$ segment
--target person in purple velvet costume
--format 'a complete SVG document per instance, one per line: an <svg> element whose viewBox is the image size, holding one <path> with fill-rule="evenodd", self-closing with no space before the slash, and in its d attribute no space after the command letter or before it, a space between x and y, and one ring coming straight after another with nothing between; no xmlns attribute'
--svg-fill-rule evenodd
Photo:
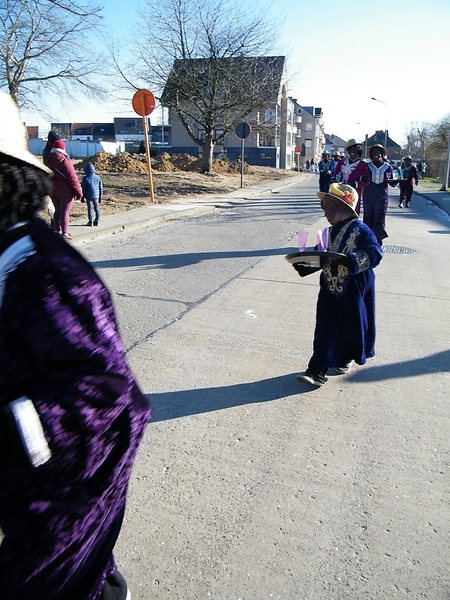
<svg viewBox="0 0 450 600"><path fill-rule="evenodd" d="M10 96L0 91L0 357L2 368L0 372L0 527L4 536L0 546L0 596L2 600L104 600L130 597L126 585L116 568L112 552L122 524L131 469L150 414L150 406L140 390L126 362L111 297L101 280L84 258L61 237L36 216L52 189L48 169L26 149L24 130L17 107Z"/></svg>
<svg viewBox="0 0 450 600"><path fill-rule="evenodd" d="M366 162L362 157L363 153L362 142L352 138L347 143L345 148L347 153L347 157L342 158L335 166L332 179L336 182L345 183L355 188L358 194L358 202L355 211L358 216L360 212L361 202L363 197L364 189L370 182L370 173Z"/></svg>
<svg viewBox="0 0 450 600"><path fill-rule="evenodd" d="M364 189L363 204L363 222L371 228L377 238L378 242L382 244L384 239L388 237L385 225L386 214L388 207L389 195L388 182L393 180L393 168L386 159L387 151L381 144L377 144L370 148L370 161L368 165L370 172L370 184Z"/></svg>

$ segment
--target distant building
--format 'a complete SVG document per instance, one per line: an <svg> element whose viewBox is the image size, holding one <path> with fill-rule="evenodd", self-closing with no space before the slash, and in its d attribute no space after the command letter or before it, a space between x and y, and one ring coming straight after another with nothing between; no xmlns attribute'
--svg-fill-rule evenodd
<svg viewBox="0 0 450 600"><path fill-rule="evenodd" d="M388 131L377 130L374 135L368 137L366 141L367 151L366 156L369 156L370 147L376 144L380 144L386 148L387 154L387 158L390 160L401 160L402 156L402 150L400 145L399 145L389 137Z"/></svg>
<svg viewBox="0 0 450 600"><path fill-rule="evenodd" d="M26 126L27 138L28 139L38 139L39 135L39 127L37 126Z"/></svg>
<svg viewBox="0 0 450 600"><path fill-rule="evenodd" d="M262 95L265 99L264 105L242 119L250 124L252 131L251 135L244 140L244 160L249 164L286 168L292 168L294 164L295 130L293 103L287 95L286 61L283 56L261 57L242 57L219 59L224 61L235 62L242 74L242 83L246 83L246 72L261 73L265 76L255 79L265 86ZM168 152L173 153L187 153L198 157L203 149L191 139L175 110L169 106L173 87L172 80L181 81L183 77L187 78L192 77L192 72L202 73L202 69L207 73L208 59L192 59L192 61L175 61L162 97L162 105L169 107L169 113L170 135ZM242 150L242 140L231 130L222 141L214 146L213 155L217 159L226 156L230 161L240 158ZM198 138L204 135L196 119L187 117L187 123ZM192 102L187 95L180 100L189 107ZM192 105L192 114L196 113ZM221 131L219 123L217 132ZM240 85L236 85L237 93Z"/></svg>
<svg viewBox="0 0 450 600"><path fill-rule="evenodd" d="M341 153L345 152L346 140L334 134L325 134L325 145L324 150L327 150L330 154L332 157L336 152Z"/></svg>
<svg viewBox="0 0 450 600"><path fill-rule="evenodd" d="M293 100L295 106L296 122L296 146L299 146L301 150L300 154L304 163L307 160L319 160L325 146L326 141L324 130L322 109L309 106L302 106L298 104L296 99Z"/></svg>

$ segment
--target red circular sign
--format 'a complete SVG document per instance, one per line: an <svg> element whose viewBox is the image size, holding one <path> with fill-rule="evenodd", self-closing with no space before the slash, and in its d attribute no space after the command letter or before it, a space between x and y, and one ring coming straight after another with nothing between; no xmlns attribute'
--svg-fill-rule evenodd
<svg viewBox="0 0 450 600"><path fill-rule="evenodd" d="M155 97L151 91L144 89L139 89L134 95L132 99L132 106L134 110L138 115L142 116L146 116L152 113L156 105Z"/></svg>

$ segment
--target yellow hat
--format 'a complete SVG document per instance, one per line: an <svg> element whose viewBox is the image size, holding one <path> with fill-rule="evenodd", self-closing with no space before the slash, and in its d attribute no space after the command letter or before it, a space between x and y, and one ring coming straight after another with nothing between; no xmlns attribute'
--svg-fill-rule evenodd
<svg viewBox="0 0 450 600"><path fill-rule="evenodd" d="M343 183L332 183L329 188L329 192L317 192L317 196L321 199L321 206L324 199L328 196L339 200L351 209L354 214L358 216L355 210L358 202L358 194L356 190L351 186L347 184Z"/></svg>
<svg viewBox="0 0 450 600"><path fill-rule="evenodd" d="M19 109L10 95L0 90L0 153L12 157L52 175L52 171L45 166L41 159L29 152L27 143L26 130L24 125L20 117Z"/></svg>

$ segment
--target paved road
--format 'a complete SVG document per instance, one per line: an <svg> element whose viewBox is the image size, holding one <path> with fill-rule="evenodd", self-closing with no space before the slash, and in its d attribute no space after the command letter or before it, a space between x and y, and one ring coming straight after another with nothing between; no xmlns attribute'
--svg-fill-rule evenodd
<svg viewBox="0 0 450 600"><path fill-rule="evenodd" d="M117 548L117 559L130 584L134 599L173 598L186 600L202 598L259 600L266 598L314 600L399 598L449 600L448 412L450 359L450 222L448 216L425 198L415 196L410 210L397 209L397 196L390 203L385 257L377 270L378 334L376 359L347 375L331 378L325 387L313 391L297 383L295 374L304 367L311 351L318 277L301 280L282 257L295 246L297 228L309 228L311 242L326 222L317 209L315 177L308 177L303 183L195 218L191 217L144 233L82 246L109 284L118 307L130 362L155 410L139 455L131 485L127 515Z"/></svg>

